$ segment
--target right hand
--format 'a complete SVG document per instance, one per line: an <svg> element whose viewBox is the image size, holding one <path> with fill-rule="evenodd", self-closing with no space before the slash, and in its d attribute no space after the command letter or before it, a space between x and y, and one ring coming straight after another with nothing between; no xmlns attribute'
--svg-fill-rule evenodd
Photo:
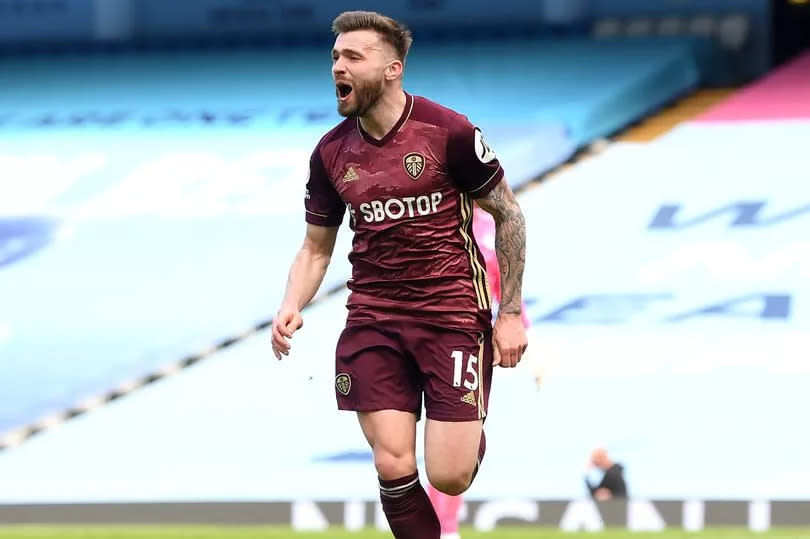
<svg viewBox="0 0 810 539"><path fill-rule="evenodd" d="M272 345L273 351L277 359L281 360L283 355L289 355L291 347L288 339L291 339L294 332L301 328L303 324L302 316L298 310L291 308L282 307L277 314L273 321L272 328Z"/></svg>

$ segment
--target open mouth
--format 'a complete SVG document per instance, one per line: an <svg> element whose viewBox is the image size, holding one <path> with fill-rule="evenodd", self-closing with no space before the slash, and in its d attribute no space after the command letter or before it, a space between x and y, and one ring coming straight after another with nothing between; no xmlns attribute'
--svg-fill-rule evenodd
<svg viewBox="0 0 810 539"><path fill-rule="evenodd" d="M338 83L336 86L337 95L340 100L344 100L349 97L352 92L352 86L348 84L344 83Z"/></svg>

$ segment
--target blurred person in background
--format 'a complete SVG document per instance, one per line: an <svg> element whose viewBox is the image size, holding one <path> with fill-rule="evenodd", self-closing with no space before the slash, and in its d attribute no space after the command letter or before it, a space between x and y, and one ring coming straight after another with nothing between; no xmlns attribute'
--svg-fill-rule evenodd
<svg viewBox="0 0 810 539"><path fill-rule="evenodd" d="M590 457L589 466L589 470L595 468L601 470L603 474L601 481L595 485L586 477L585 480L586 485L593 499L597 501L607 501L615 499L626 499L628 496L626 483L623 474L623 466L613 461L609 456L606 450L600 447L593 450Z"/></svg>
<svg viewBox="0 0 810 539"><path fill-rule="evenodd" d="M496 237L496 225L492 216L479 208L476 208L473 215L473 232L480 250L485 260L489 287L494 300L493 311L497 310L497 306L501 301L501 294L500 271L497 252L495 247ZM431 485L428 485L428 493L440 522L442 534L441 539L460 539L459 528L459 516L463 501L463 496L451 496L440 491ZM524 354L524 360L529 362L536 387L539 391L543 380L543 369L536 355L527 349ZM524 328L528 329L530 324L525 303L521 308Z"/></svg>
<svg viewBox="0 0 810 539"><path fill-rule="evenodd" d="M430 483L444 494L459 495L469 488L479 469L487 446L482 421L486 418L493 366L516 367L528 345L522 318L522 280L525 258L525 221L494 152L488 147L480 131L464 116L424 98L408 94L402 87L404 63L412 40L410 31L397 21L374 12L344 12L332 23L336 39L332 52L332 71L339 113L347 119L323 137L312 154L304 199L307 225L304 242L291 267L284 299L272 325L272 347L278 360L290 353L290 338L303 324L301 312L319 289L334 250L337 232L347 210L354 235L347 323L337 345L335 389L339 409L354 411L373 452L383 510L396 539L440 539L440 523L430 500L419 480L415 457L416 429L424 400L427 419L425 426L425 465ZM495 217L495 246L500 264L501 302L494 328L484 260L475 243L472 222L474 203Z"/></svg>

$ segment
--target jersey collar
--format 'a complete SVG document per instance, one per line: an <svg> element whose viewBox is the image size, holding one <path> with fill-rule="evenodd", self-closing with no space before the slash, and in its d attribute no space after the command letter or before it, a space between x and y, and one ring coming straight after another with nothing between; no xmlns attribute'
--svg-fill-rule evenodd
<svg viewBox="0 0 810 539"><path fill-rule="evenodd" d="M381 147L390 141L403 126L410 116L414 105L414 97L406 92L405 91L406 101L402 114L396 123L383 138L377 139L367 133L362 127L359 118L356 119L356 126L361 137L367 142L375 146Z"/></svg>

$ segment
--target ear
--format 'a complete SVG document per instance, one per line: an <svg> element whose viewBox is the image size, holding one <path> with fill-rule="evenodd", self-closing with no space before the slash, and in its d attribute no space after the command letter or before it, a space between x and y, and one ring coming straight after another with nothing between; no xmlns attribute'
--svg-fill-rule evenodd
<svg viewBox="0 0 810 539"><path fill-rule="evenodd" d="M385 79L390 81L401 77L403 70L403 64L401 60L395 59L389 63L384 72Z"/></svg>

